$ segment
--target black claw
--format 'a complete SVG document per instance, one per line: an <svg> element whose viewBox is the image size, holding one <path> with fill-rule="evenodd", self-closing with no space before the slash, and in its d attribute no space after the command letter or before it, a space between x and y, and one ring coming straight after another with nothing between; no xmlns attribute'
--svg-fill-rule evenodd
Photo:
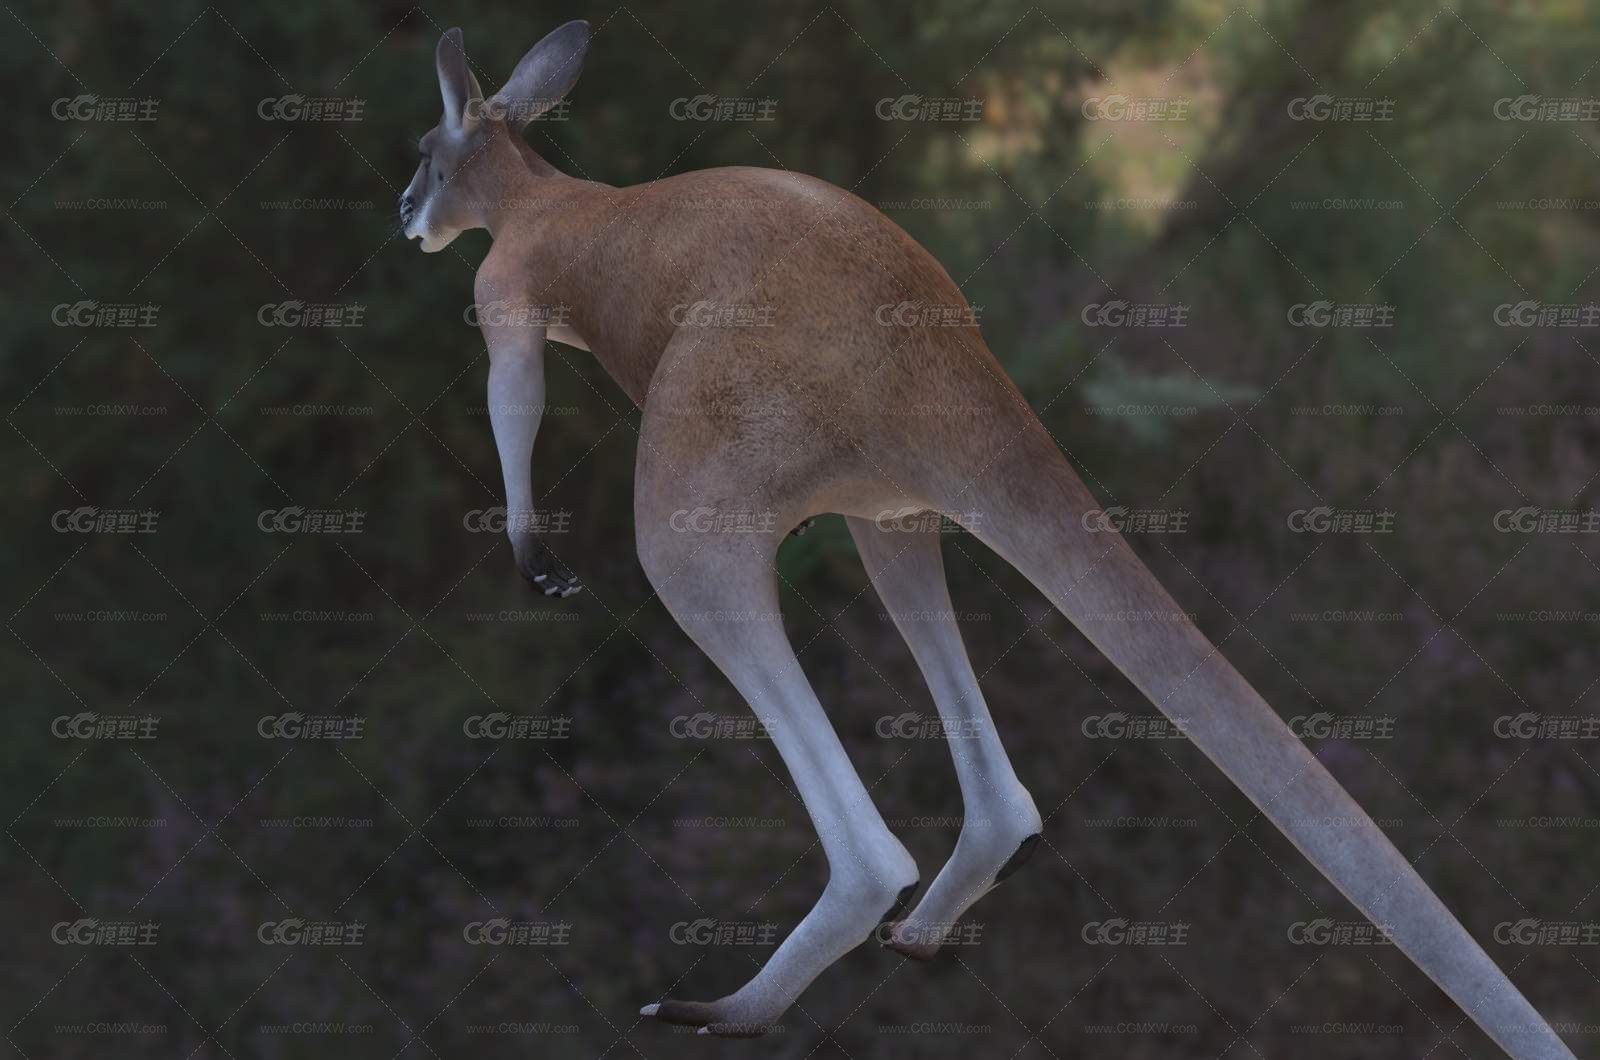
<svg viewBox="0 0 1600 1060"><path fill-rule="evenodd" d="M712 1003L665 998L658 1003L652 1015L661 1022L675 1025L701 1027L716 1021L720 1010Z"/></svg>
<svg viewBox="0 0 1600 1060"><path fill-rule="evenodd" d="M761 1037L773 1029L773 1025L757 1023L714 1022L701 1027L697 1033L701 1035L708 1035L726 1038L737 1038L748 1039Z"/></svg>

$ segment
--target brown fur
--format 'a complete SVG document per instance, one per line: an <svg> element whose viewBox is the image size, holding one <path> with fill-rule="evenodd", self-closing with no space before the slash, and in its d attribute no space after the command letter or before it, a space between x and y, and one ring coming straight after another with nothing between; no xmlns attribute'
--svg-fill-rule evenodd
<svg viewBox="0 0 1600 1060"><path fill-rule="evenodd" d="M869 516L902 504L960 507L963 492L1022 432L1043 430L974 327L886 326L881 308L905 303L966 309L966 300L942 267L902 230L859 198L814 178L769 170L734 168L694 172L623 190L536 170L518 137L515 152L487 148L478 165L502 167L495 183L511 189L504 207L484 220L497 239L478 276L479 299L506 298L570 308L573 329L645 415L639 487L654 486L653 450L725 454L726 464L707 473L728 482L770 479L760 500L782 504L785 521L833 510ZM770 314L770 327L677 327L674 312L704 301ZM946 461L931 469L924 454L939 451ZM513 134L501 128L490 135L510 147Z"/></svg>

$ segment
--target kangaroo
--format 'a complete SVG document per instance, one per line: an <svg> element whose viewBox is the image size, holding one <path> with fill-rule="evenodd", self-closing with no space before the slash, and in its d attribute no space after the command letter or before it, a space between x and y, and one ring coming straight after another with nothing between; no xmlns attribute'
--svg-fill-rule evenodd
<svg viewBox="0 0 1600 1060"><path fill-rule="evenodd" d="M525 124L558 104L575 84L592 39L585 21L559 26L525 54L501 90L486 99L468 64L459 28L444 33L435 55L444 116L420 141L420 163L399 204L404 235L437 253L465 229L487 228L494 242L475 279L475 301L526 311L479 315L489 355L488 402L506 493L509 540L518 570L549 596L576 593L580 582L535 531L530 459L544 401L543 350L547 337L590 351L641 411L634 494L638 559L675 621L745 697L786 762L830 866L819 900L754 977L732 994L708 1002L661 998L640 1014L721 1036L755 1036L772 1027L821 971L870 937L912 958L929 959L970 906L1025 862L1041 832L1041 817L997 737L952 614L941 559L938 512L952 517L1032 582L1285 833L1295 846L1507 1052L1520 1060L1570 1058L1568 1049L1361 808L1192 623L1126 624L1110 617L1129 611L1183 613L1118 533L1095 533L1083 517L1099 506L984 342L960 289L927 251L871 205L817 178L753 167L690 172L628 188L567 177L523 142ZM919 869L877 811L799 665L779 617L774 559L785 534L821 513L843 514L873 584L925 675L950 741L966 817L953 853L912 909ZM761 307L761 327L728 327L682 306ZM728 532L758 512L765 533ZM908 305L956 311L887 314L880 307ZM685 520L684 511L715 512L716 518ZM1355 822L1333 830L1315 821Z"/></svg>

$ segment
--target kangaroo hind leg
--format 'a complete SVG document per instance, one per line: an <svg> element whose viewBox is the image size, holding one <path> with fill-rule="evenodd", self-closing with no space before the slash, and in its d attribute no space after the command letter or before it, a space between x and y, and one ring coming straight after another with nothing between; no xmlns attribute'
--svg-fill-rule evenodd
<svg viewBox="0 0 1600 1060"><path fill-rule="evenodd" d="M666 1022L701 1026L704 1033L745 1038L770 1029L823 969L871 937L876 927L910 897L919 879L914 861L885 825L803 673L782 626L773 561L777 542L745 535L673 532L665 519L639 513L640 555L649 578L675 619L748 701L780 752L817 832L829 865L829 877L820 899L752 980L733 993L709 1003L666 999L641 1011Z"/></svg>
<svg viewBox="0 0 1600 1060"><path fill-rule="evenodd" d="M872 583L913 654L931 690L952 754L964 804L963 826L952 854L919 903L903 921L885 926L880 942L912 958L931 959L968 908L1025 861L1040 837L1042 821L1030 795L1018 780L993 724L965 650L947 590L938 530L925 527L920 520L890 523L850 517L846 520Z"/></svg>

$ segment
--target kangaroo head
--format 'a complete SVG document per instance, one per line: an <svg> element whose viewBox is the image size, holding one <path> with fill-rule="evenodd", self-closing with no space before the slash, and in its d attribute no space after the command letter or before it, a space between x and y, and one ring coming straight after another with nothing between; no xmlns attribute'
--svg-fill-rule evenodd
<svg viewBox="0 0 1600 1060"><path fill-rule="evenodd" d="M559 103L579 77L592 35L588 23L578 19L558 27L527 52L501 90L486 100L469 67L460 28L447 30L436 48L436 67L443 103L443 115L439 123L419 140L419 167L400 200L401 223L407 239L419 239L424 253L441 251L462 231L486 226L499 198L531 169L540 176L554 172L523 143L520 133L527 124Z"/></svg>

